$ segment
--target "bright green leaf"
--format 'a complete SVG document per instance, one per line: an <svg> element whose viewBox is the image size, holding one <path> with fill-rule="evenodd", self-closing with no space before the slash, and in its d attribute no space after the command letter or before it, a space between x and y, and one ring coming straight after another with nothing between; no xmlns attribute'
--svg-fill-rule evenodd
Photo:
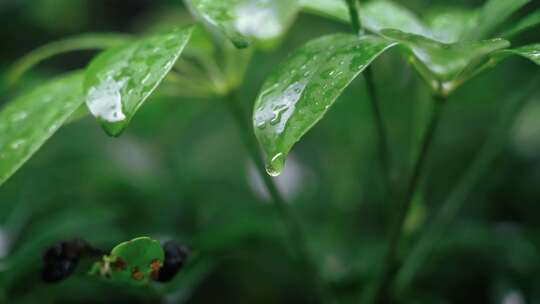
<svg viewBox="0 0 540 304"><path fill-rule="evenodd" d="M84 102L84 96L82 90L83 74L79 72L51 81L10 102L0 113L0 185L4 182L28 160L64 123Z"/></svg>
<svg viewBox="0 0 540 304"><path fill-rule="evenodd" d="M476 40L486 38L497 30L500 25L516 12L532 0L488 0L480 10L477 22L471 25L465 36L466 40Z"/></svg>
<svg viewBox="0 0 540 304"><path fill-rule="evenodd" d="M99 276L113 282L130 284L135 285L142 285L146 284L152 279L157 277L159 270L163 264L164 260L164 252L162 247L159 242L148 237L140 237L120 244L113 248L110 255L104 256L102 261L96 262L90 272L90 274Z"/></svg>
<svg viewBox="0 0 540 304"><path fill-rule="evenodd" d="M489 55L496 51L509 47L510 43L503 39L495 39L476 42L462 42L450 44L445 44L417 35L405 33L398 30L383 30L382 34L386 37L400 43L412 54L412 62L419 72L428 82L434 91L444 95L448 95L454 90L465 80L475 73L475 68L480 68L485 61L489 59Z"/></svg>
<svg viewBox="0 0 540 304"><path fill-rule="evenodd" d="M540 66L540 44L532 44L534 45L529 45L521 47L514 49L503 50L498 52L494 54L494 58L497 62L510 56L516 55L530 60Z"/></svg>
<svg viewBox="0 0 540 304"><path fill-rule="evenodd" d="M426 36L430 36L429 30L426 27L414 14L406 8L400 5L390 1L371 1L361 5L359 11L363 26L368 30L374 32L378 32L383 29L390 28L399 29L406 32L413 33ZM301 6L305 11L339 20L348 23L350 19L347 6L344 0L301 0Z"/></svg>
<svg viewBox="0 0 540 304"><path fill-rule="evenodd" d="M279 38L287 30L297 13L297 7L296 0L274 0L270 1L266 0L185 0L186 3L195 15L208 25L222 33L233 42L236 47L241 48L247 47L251 41L271 42Z"/></svg>
<svg viewBox="0 0 540 304"><path fill-rule="evenodd" d="M176 28L168 32L147 37L125 46L105 51L92 61L87 70L84 86L86 95L86 103L90 111L100 122L105 131L110 135L117 136L124 130L138 109L157 87L169 72L179 57L190 38L192 27L186 28Z"/></svg>
<svg viewBox="0 0 540 304"><path fill-rule="evenodd" d="M274 71L264 85L255 104L253 120L256 135L268 158L268 173L275 176L281 172L286 157L294 144L320 120L346 87L375 59L386 50L395 44L374 36L364 36L360 38L354 35L336 34L319 38L308 43L291 54L289 58Z"/></svg>
<svg viewBox="0 0 540 304"><path fill-rule="evenodd" d="M99 49L105 49L117 47L130 41L130 37L123 34L104 33L100 34L86 34L68 38L50 43L36 49L23 57L13 64L12 68L7 72L7 80L10 85L18 81L23 74L39 63L51 57L64 53L73 51Z"/></svg>
<svg viewBox="0 0 540 304"><path fill-rule="evenodd" d="M539 9L525 17L518 22L509 29L502 34L503 37L511 37L516 35L524 31L534 27L540 25L540 9Z"/></svg>

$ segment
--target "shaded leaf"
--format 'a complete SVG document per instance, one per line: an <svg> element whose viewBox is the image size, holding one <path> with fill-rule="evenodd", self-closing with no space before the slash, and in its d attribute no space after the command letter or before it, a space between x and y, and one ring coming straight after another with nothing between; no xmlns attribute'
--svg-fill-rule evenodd
<svg viewBox="0 0 540 304"><path fill-rule="evenodd" d="M113 248L110 255L104 256L102 261L96 262L89 274L100 276L113 282L122 283L126 283L134 285L144 285L154 278L157 278L157 275L164 261L164 252L162 247L159 242L148 237L141 237L122 243Z"/></svg>
<svg viewBox="0 0 540 304"><path fill-rule="evenodd" d="M287 30L297 13L297 7L296 0L274 0L270 1L266 0L186 0L185 2L195 15L212 28L225 35L237 48L244 48L248 46L251 41L270 42L279 38Z"/></svg>
<svg viewBox="0 0 540 304"><path fill-rule="evenodd" d="M479 15L476 22L470 26L466 36L465 35L466 40L476 40L485 38L494 33L502 23L508 19L513 14L530 2L532 0L488 0L480 10Z"/></svg>
<svg viewBox="0 0 540 304"><path fill-rule="evenodd" d="M515 24L508 30L507 30L501 35L504 37L511 37L516 35L524 31L534 27L540 25L540 9L528 15Z"/></svg>
<svg viewBox="0 0 540 304"><path fill-rule="evenodd" d="M192 27L176 28L167 32L150 36L125 46L105 51L92 61L87 70L84 86L86 97L86 103L90 111L99 121L104 129L109 135L118 136L126 127L138 109L157 87L169 72L181 54L190 38Z"/></svg>
<svg viewBox="0 0 540 304"><path fill-rule="evenodd" d="M488 56L495 51L509 47L510 43L503 39L495 39L476 42L461 42L449 44L442 43L417 35L405 33L398 30L383 30L382 34L386 37L402 44L412 55L413 63L418 72L423 76L434 91L444 95L448 95L454 90L464 81L476 73L476 68L480 68L489 58Z"/></svg>
<svg viewBox="0 0 540 304"><path fill-rule="evenodd" d="M254 115L253 119L255 128L255 133L268 158L268 172L272 175L278 175L281 171L286 157L293 145L320 120L346 87L377 57L395 44L377 37L367 35L360 38L354 35L336 34L319 38L308 43L292 53L286 61L277 67L266 82L255 104Z"/></svg>
<svg viewBox="0 0 540 304"><path fill-rule="evenodd" d="M39 63L51 57L64 53L73 51L99 49L106 49L116 47L128 43L131 39L128 35L109 33L103 33L99 34L85 34L78 36L68 38L58 41L52 42L34 50L15 62L7 74L7 80L10 85L18 81L23 74Z"/></svg>
<svg viewBox="0 0 540 304"><path fill-rule="evenodd" d="M0 185L4 182L30 158L64 123L84 102L84 98L82 90L83 73L78 72L51 81L10 102L0 113Z"/></svg>
<svg viewBox="0 0 540 304"><path fill-rule="evenodd" d="M374 32L378 32L383 29L390 28L399 29L406 32L413 33L426 36L430 36L429 30L426 27L414 14L406 8L392 1L371 1L360 6L359 12L363 26L368 30ZM350 19L346 3L342 0L301 0L302 7L305 11L339 20L348 23Z"/></svg>
<svg viewBox="0 0 540 304"><path fill-rule="evenodd" d="M444 43L453 43L461 40L471 26L477 22L478 12L475 10L469 10L450 8L442 9L440 8L435 10L426 17L426 22L431 30L434 39Z"/></svg>

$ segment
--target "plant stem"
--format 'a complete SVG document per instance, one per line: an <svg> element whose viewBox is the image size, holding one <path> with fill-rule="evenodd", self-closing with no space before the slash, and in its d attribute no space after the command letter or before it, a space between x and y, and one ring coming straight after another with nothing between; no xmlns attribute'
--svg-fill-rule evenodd
<svg viewBox="0 0 540 304"><path fill-rule="evenodd" d="M408 256L408 257L396 276L395 289L398 296L402 293L407 290L415 275L420 268L435 248L446 229L466 201L468 195L479 180L488 170L495 159L500 153L507 141L510 130L522 108L526 105L530 98L538 89L539 76L534 79L522 90L520 90L510 98L500 112L501 118L499 122L492 131L491 134L484 144L467 170L463 175L454 189L443 203L441 208L435 217L424 231L422 236Z"/></svg>
<svg viewBox="0 0 540 304"><path fill-rule="evenodd" d="M412 175L409 182L404 199L397 212L397 216L390 231L388 246L384 258L383 269L374 286L368 293L368 300L372 303L383 303L388 300L388 293L397 262L399 244L403 233L404 223L407 217L424 170L434 138L437 129L439 124L443 108L446 103L446 97L439 96L435 96L430 121L423 137L419 154L414 165Z"/></svg>
<svg viewBox="0 0 540 304"><path fill-rule="evenodd" d="M360 0L346 0L349 10L350 20L352 29L355 34L360 34L362 30L362 25L361 20L359 14L358 5L358 1Z"/></svg>
<svg viewBox="0 0 540 304"><path fill-rule="evenodd" d="M369 99L372 110L377 132L378 149L380 160L380 164L383 178L385 197L390 196L391 189L390 164L388 137L383 120L373 75L373 69L369 65L364 72ZM356 34L360 34L363 33L362 25L358 7L359 1L357 0L346 0L349 10L352 31Z"/></svg>
<svg viewBox="0 0 540 304"><path fill-rule="evenodd" d="M294 247L296 252L297 258L300 258L305 265L307 271L315 286L320 293L321 302L326 303L331 303L335 302L326 287L320 275L316 264L308 248L306 237L299 222L290 209L282 195L274 182L273 178L266 173L264 161L255 138L249 130L252 129L237 97L235 92L231 92L226 100L228 108L238 127L242 138L243 143L253 161L259 175L263 181L272 201L273 205L286 228L290 241Z"/></svg>

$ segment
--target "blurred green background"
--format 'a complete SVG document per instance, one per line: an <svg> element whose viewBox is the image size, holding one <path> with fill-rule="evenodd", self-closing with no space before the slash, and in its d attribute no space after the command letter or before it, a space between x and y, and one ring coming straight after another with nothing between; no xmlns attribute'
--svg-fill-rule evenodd
<svg viewBox="0 0 540 304"><path fill-rule="evenodd" d="M0 188L0 303L317 303L317 295L293 253L281 221L276 215L240 141L238 131L220 98L177 98L153 97L142 109L121 138L108 138L91 116L62 128L25 166ZM400 300L404 303L540 303L540 95L535 95L521 111L500 154L472 188L456 218L437 241L432 254L423 260L409 289ZM342 303L355 303L382 264L386 232L396 202L385 202L379 169L374 126L363 80L359 78L344 94L323 121L297 145L283 175L276 179L308 236L309 247L324 278ZM467 84L452 97L437 137L428 171L407 222L403 258L419 238L505 112L506 103L539 71L526 61L513 59ZM191 18L180 0L0 0L0 77L18 57L47 42L80 33L107 31L139 33L164 20L188 22ZM66 238L81 237L100 247L109 248L122 241L145 234L160 240L174 239L195 248L188 264L172 283L141 288L104 284L81 273L57 285L44 285L39 279L41 256L46 246ZM392 176L397 186L404 188L431 102L429 90L394 50L375 61L374 68L385 119L391 138ZM276 51L255 53L240 95L245 108L250 110L266 74L292 50L320 34L349 30L348 26L302 13ZM96 52L69 53L45 62L29 73L15 90L0 83L0 107L21 92L57 74L85 66ZM440 6L476 7L484 1L402 0L402 4L424 17ZM530 30L513 42L517 45L540 40L539 29ZM527 10L540 6L536 1Z"/></svg>

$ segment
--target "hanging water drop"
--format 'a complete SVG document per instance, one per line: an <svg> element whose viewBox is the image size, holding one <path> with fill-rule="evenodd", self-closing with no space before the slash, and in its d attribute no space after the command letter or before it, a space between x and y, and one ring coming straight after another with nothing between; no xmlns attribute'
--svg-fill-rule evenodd
<svg viewBox="0 0 540 304"><path fill-rule="evenodd" d="M275 177L280 175L283 169L285 160L285 156L282 152L275 154L266 165L266 170L269 175Z"/></svg>

